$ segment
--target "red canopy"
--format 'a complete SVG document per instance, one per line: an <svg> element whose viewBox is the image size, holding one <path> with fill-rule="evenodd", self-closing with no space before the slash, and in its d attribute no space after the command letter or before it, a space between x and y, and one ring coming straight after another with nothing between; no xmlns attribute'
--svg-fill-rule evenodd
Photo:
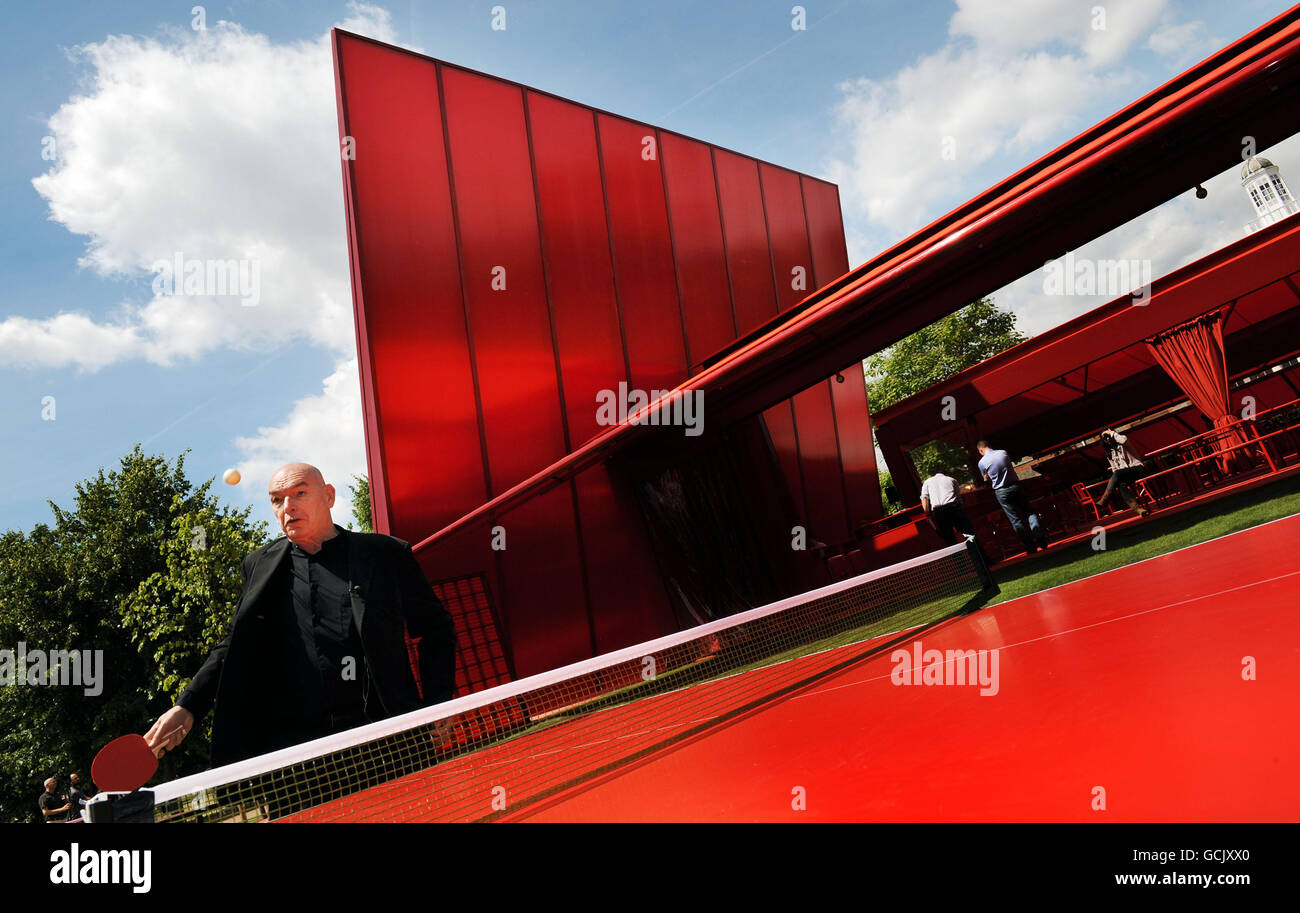
<svg viewBox="0 0 1300 913"><path fill-rule="evenodd" d="M1300 344L1300 218L1275 224L1153 282L1147 306L1135 306L1130 296L1116 299L875 414L877 438L903 498L918 498L904 451L938 437L974 440L985 436L1021 456L1039 452L1086 434L1098 426L1116 422L1190 395L1194 373L1207 379L1199 406L1212 421L1233 412L1227 406L1227 377L1289 356ZM1221 356L1203 353L1204 368L1187 367L1185 379L1176 384L1167 369L1182 370L1172 362L1164 368L1147 340L1167 336L1191 321L1195 326L1217 314ZM958 421L944 421L938 403L947 395L955 399Z"/></svg>

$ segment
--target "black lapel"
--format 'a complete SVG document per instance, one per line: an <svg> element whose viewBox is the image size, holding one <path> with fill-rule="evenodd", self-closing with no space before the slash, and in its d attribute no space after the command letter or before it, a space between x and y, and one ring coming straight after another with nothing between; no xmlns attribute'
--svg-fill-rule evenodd
<svg viewBox="0 0 1300 913"><path fill-rule="evenodd" d="M348 547L349 586L353 616L358 632L362 632L365 612L365 598L369 590L372 563L369 559L368 549L365 548L363 537L342 529L340 534L345 536Z"/></svg>
<svg viewBox="0 0 1300 913"><path fill-rule="evenodd" d="M288 557L289 543L288 538L281 538L267 546L261 558L254 568L245 597L240 608L240 615L247 613L260 598L262 593L280 565Z"/></svg>

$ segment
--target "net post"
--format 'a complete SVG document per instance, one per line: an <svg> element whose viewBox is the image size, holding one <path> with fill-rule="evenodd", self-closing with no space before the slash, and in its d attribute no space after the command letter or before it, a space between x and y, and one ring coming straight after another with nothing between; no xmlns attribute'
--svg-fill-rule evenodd
<svg viewBox="0 0 1300 913"><path fill-rule="evenodd" d="M154 823L154 794L152 790L139 789L129 793L102 793L89 800L85 820L91 823Z"/></svg>
<svg viewBox="0 0 1300 913"><path fill-rule="evenodd" d="M983 551L978 542L973 536L965 536L965 547L973 567L981 584L981 591L972 597L963 608L961 614L968 614L977 610L987 603L990 599L1001 591L992 575Z"/></svg>

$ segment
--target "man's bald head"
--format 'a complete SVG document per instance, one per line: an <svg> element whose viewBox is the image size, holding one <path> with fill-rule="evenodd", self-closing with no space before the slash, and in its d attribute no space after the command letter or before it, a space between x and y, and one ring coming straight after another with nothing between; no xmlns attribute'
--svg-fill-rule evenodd
<svg viewBox="0 0 1300 913"><path fill-rule="evenodd" d="M321 472L313 465L301 462L292 462L279 467L268 482L268 492L274 512L286 537L310 553L318 551L322 542L336 535L330 511L335 502L335 488L326 483Z"/></svg>
<svg viewBox="0 0 1300 913"><path fill-rule="evenodd" d="M44 786L47 792L51 792L57 787L57 779L52 777L46 779L44 782Z"/></svg>
<svg viewBox="0 0 1300 913"><path fill-rule="evenodd" d="M272 493L279 489L304 482L322 487L326 485L323 475L318 468L310 464L302 462L292 462L283 465L273 474L267 489Z"/></svg>

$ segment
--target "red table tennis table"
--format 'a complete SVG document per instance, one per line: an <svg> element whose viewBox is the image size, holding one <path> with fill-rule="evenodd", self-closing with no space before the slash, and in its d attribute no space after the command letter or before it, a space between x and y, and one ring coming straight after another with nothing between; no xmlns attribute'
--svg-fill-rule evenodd
<svg viewBox="0 0 1300 913"><path fill-rule="evenodd" d="M516 821L1289 821L1300 817L1300 729L1294 722L1300 699L1300 516L1294 516L952 619L918 633L926 649L956 646L998 651L997 693L982 695L977 685L894 685L892 653L856 645L864 660L831 677L600 780L518 813Z"/></svg>

